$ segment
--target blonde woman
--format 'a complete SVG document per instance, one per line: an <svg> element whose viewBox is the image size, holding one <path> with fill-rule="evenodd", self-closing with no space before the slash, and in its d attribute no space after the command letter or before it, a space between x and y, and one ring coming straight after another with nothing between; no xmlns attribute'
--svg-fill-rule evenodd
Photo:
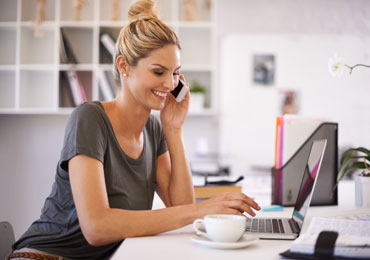
<svg viewBox="0 0 370 260"><path fill-rule="evenodd" d="M188 93L182 102L177 102L170 93L178 83L180 77L185 82L184 76L180 72L180 44L176 35L170 28L159 20L154 11L154 1L135 1L129 12L130 23L122 29L117 42L115 59L115 73L120 80L120 89L115 99L109 102L88 102L76 108L70 118L66 128L64 144L51 194L46 200L40 219L34 222L22 237L15 243L13 256L24 252L36 254L51 255L68 259L107 259L125 238L157 234L182 227L207 214L218 213L240 215L245 212L254 215L252 208L258 210L258 206L252 199L241 193L231 193L222 195L200 203L195 203L191 174L185 154L182 136L182 127L187 114L190 98ZM151 210L155 190L166 205L165 209ZM160 120L150 115L152 109L160 111Z"/></svg>

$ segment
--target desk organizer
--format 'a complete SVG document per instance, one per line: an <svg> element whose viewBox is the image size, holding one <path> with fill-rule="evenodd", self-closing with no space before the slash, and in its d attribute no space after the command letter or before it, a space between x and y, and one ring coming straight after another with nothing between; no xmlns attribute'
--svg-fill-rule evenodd
<svg viewBox="0 0 370 260"><path fill-rule="evenodd" d="M327 145L320 172L311 203L311 205L337 205L337 189L331 194L333 188L336 182L336 178L338 169L338 123L325 122L320 124L285 164L280 168L272 167L272 204L287 206L294 206L304 171L305 166L309 155L311 145L314 140L327 139Z"/></svg>

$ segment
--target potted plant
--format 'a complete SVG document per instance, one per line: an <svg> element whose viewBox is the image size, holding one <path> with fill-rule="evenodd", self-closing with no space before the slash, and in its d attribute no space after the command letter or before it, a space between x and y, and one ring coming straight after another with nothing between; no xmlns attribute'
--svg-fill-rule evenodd
<svg viewBox="0 0 370 260"><path fill-rule="evenodd" d="M333 191L336 189L339 183L346 175L350 173L355 172L354 176L355 184L355 203L356 207L370 208L370 153L369 149L362 147L357 148L352 148L347 150L343 153L340 161L341 165L338 172L337 181L333 189ZM370 66L366 64L356 64L352 66L344 63L344 59L336 54L335 53L333 57L329 57L328 62L328 66L330 74L334 77L342 74L345 69L349 69L349 74L352 74L353 70L358 67L370 68Z"/></svg>
<svg viewBox="0 0 370 260"><path fill-rule="evenodd" d="M189 110L192 112L200 112L204 109L205 97L206 88L197 81L195 79L191 84L190 91L191 97Z"/></svg>
<svg viewBox="0 0 370 260"><path fill-rule="evenodd" d="M338 173L336 185L334 186L333 191L335 190L339 183L346 175L350 173L355 172L354 176L355 184L355 203L356 207L366 208L370 207L370 150L363 147L359 147L357 148L352 148L347 150L342 154L340 162L341 165Z"/></svg>

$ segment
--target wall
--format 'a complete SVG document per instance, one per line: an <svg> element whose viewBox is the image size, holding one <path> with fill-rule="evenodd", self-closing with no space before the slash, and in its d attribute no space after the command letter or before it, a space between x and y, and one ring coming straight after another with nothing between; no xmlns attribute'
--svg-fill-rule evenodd
<svg viewBox="0 0 370 260"><path fill-rule="evenodd" d="M270 168L273 164L275 127L275 118L279 113L279 89L289 88L297 91L300 98L300 114L321 117L339 123L339 146L370 146L370 107L369 103L370 95L369 69L359 68L350 75L346 73L339 78L332 78L328 72L327 60L335 51L345 58L346 62L351 65L358 63L370 64L370 3L366 1L328 1L294 1L282 0L272 1L268 0L254 1L232 0L230 1L218 1L219 56L220 108L220 127L219 144L220 150L229 154L236 160L231 164L237 173L247 173L254 167ZM252 85L252 55L272 52L276 59L276 70L275 85L271 87L257 87Z"/></svg>
<svg viewBox="0 0 370 260"><path fill-rule="evenodd" d="M68 117L63 115L0 115L0 163L1 167L0 172L0 219L10 221L14 228L17 239L26 229L31 223L39 217L44 200L51 190L51 186L53 182L58 159L62 145L64 133L64 128Z"/></svg>

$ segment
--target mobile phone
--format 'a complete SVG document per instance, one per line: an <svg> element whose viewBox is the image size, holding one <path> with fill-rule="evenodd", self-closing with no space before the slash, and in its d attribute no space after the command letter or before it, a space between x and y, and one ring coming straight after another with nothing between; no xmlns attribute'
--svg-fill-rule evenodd
<svg viewBox="0 0 370 260"><path fill-rule="evenodd" d="M184 98L186 95L188 91L188 87L187 89L185 82L180 79L179 78L179 82L177 86L171 93L173 95L177 102L181 102Z"/></svg>

